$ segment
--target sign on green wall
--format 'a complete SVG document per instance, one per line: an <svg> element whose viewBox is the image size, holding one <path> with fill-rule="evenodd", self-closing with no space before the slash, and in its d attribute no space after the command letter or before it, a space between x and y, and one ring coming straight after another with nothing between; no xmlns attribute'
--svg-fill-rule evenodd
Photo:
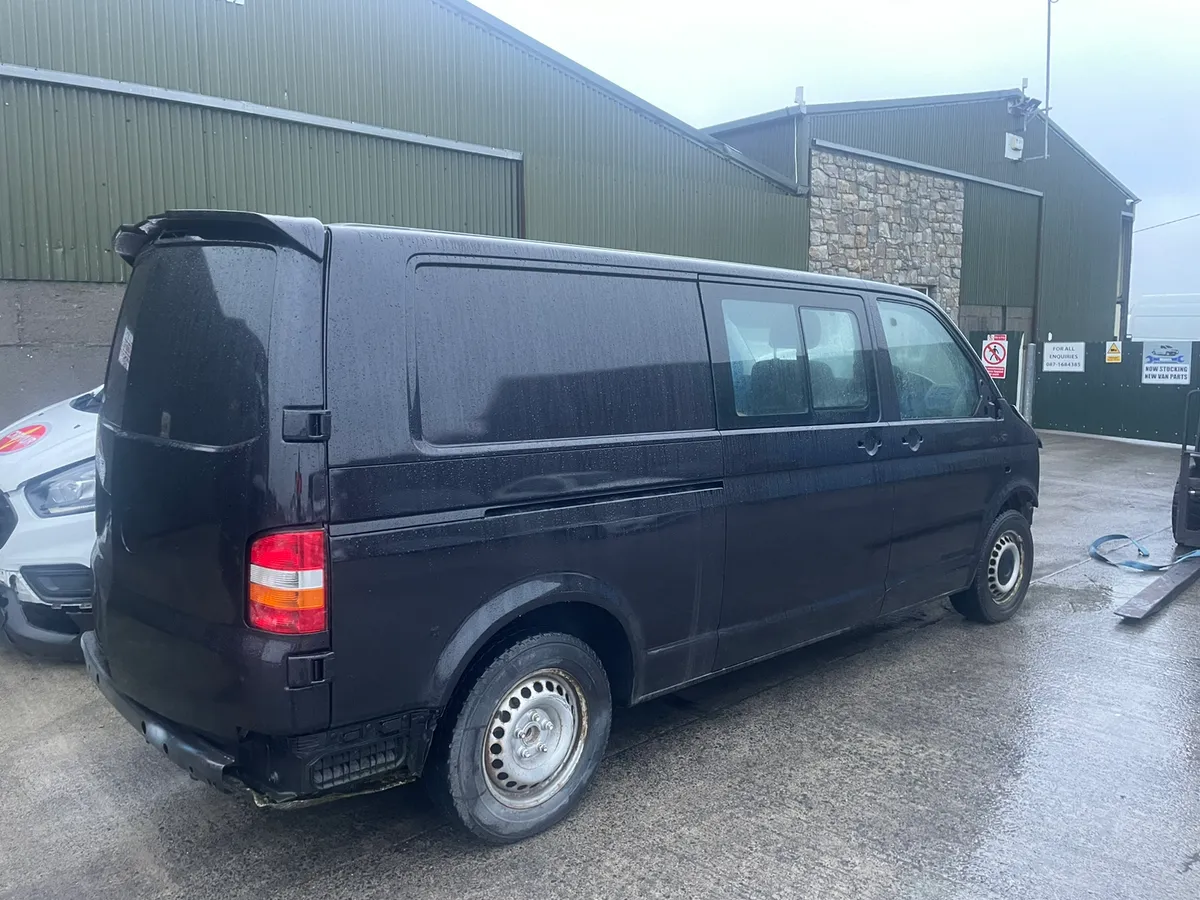
<svg viewBox="0 0 1200 900"><path fill-rule="evenodd" d="M1039 347L1038 371L1034 394L1033 422L1035 427L1176 443L1181 439L1186 394L1191 389L1198 345L1178 342L1171 345L1108 341L1085 344L1083 371L1049 371L1045 369L1047 347ZM1189 427L1194 434L1196 423L1194 417Z"/></svg>
<svg viewBox="0 0 1200 900"><path fill-rule="evenodd" d="M1000 332L980 331L970 331L968 337L973 348L982 361L1005 398L1009 400L1014 406L1018 405L1018 382L1021 365L1021 350L1024 340L1024 333L1017 331Z"/></svg>

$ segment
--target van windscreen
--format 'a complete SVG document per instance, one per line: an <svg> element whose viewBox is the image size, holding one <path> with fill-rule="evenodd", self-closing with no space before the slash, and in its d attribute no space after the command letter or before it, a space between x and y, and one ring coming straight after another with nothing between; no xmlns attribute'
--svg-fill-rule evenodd
<svg viewBox="0 0 1200 900"><path fill-rule="evenodd" d="M265 378L276 264L275 250L261 246L192 243L154 246L137 259L122 305L108 364L104 417L120 430L186 444L228 446L253 439L261 433L265 420L266 387Z"/></svg>

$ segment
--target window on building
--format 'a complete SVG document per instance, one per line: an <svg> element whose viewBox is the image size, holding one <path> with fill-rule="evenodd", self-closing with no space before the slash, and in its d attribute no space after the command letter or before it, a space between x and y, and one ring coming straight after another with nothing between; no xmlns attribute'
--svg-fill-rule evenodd
<svg viewBox="0 0 1200 900"><path fill-rule="evenodd" d="M924 294L932 300L936 300L936 286L931 285L913 284L902 284L901 287L916 291Z"/></svg>
<svg viewBox="0 0 1200 900"><path fill-rule="evenodd" d="M964 418L976 415L980 409L981 397L979 377L972 362L944 324L932 312L915 305L880 300L879 306L902 419Z"/></svg>
<svg viewBox="0 0 1200 900"><path fill-rule="evenodd" d="M526 441L708 429L715 427L711 372L701 310L694 284L657 279L520 269L493 269L427 265L416 274L416 360L421 438L434 444Z"/></svg>

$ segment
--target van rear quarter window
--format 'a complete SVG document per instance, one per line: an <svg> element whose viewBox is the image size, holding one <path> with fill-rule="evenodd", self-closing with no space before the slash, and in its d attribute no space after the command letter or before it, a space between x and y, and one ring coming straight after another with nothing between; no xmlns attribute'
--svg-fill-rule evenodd
<svg viewBox="0 0 1200 900"><path fill-rule="evenodd" d="M416 365L422 438L432 444L448 445L539 440L710 429L715 427L711 376L699 297L695 284L661 279L574 272L425 265L416 270Z"/></svg>
<svg viewBox="0 0 1200 900"><path fill-rule="evenodd" d="M276 266L276 252L268 247L212 244L169 244L152 247L138 259L125 295L114 338L106 382L105 416L124 431L187 443L227 447L260 435L265 415L265 374Z"/></svg>

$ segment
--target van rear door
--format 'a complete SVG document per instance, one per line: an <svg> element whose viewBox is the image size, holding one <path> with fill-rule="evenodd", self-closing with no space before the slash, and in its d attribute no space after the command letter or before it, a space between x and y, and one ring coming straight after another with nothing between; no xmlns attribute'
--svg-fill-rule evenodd
<svg viewBox="0 0 1200 900"><path fill-rule="evenodd" d="M305 666L292 661L329 650L329 633L280 636L249 628L247 621L248 546L254 537L269 530L324 527L326 484L324 443L323 290L324 229L318 222L241 214L175 213L118 233L117 249L134 266L112 344L98 438L97 634L115 686L125 695L163 717L214 736L235 738L248 732L288 734L325 728L329 715L328 685L305 682Z"/></svg>

